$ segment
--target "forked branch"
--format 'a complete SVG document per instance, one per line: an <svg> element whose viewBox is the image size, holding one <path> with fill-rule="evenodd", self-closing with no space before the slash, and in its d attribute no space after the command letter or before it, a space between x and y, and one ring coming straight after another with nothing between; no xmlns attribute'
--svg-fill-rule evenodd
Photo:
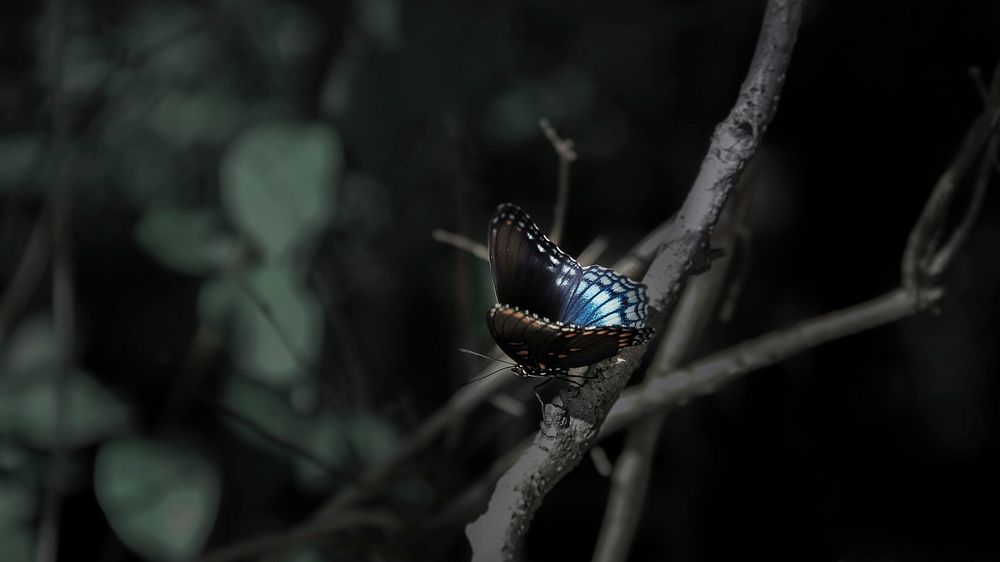
<svg viewBox="0 0 1000 562"><path fill-rule="evenodd" d="M676 220L657 244L665 248L653 262L644 280L648 286L651 306L650 323L660 327L685 278L706 263L709 238L722 208L746 164L755 152L763 133L774 114L802 15L802 0L769 0L749 73L742 85L734 108L716 130L698 176ZM596 439L605 416L637 365L643 351L641 347L627 350L616 358L590 368L596 380L580 389L572 389L563 393L564 406L550 404L546 406L541 429L532 444L497 484L486 512L465 530L473 549L473 560L510 560L516 556L535 512L546 495L562 477L577 464Z"/></svg>

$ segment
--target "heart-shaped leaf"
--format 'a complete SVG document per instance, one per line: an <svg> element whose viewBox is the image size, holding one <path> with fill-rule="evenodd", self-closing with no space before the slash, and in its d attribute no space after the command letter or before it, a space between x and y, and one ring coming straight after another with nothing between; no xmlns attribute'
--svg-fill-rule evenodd
<svg viewBox="0 0 1000 562"><path fill-rule="evenodd" d="M95 463L94 485L97 499L114 531L127 546L146 558L161 561L191 560L201 552L209 536L216 516L219 499L219 480L212 466L192 451L173 446L135 438L129 438L110 442L101 447Z"/></svg>

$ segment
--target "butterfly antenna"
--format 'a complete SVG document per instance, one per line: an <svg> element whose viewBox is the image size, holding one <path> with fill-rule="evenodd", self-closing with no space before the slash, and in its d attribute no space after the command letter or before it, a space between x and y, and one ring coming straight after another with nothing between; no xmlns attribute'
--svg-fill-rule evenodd
<svg viewBox="0 0 1000 562"><path fill-rule="evenodd" d="M458 348L458 351L493 361L504 363L510 366L516 366L516 363L499 358L492 357L473 351L463 348Z"/></svg>
<svg viewBox="0 0 1000 562"><path fill-rule="evenodd" d="M510 369L513 367L510 365L506 365L506 366L475 378L469 380L462 383L463 386L477 382L487 378L491 376L504 370Z"/></svg>

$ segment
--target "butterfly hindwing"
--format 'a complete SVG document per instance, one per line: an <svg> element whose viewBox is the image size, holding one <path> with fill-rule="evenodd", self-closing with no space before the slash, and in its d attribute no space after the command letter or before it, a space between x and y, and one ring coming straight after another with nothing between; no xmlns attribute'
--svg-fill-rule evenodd
<svg viewBox="0 0 1000 562"><path fill-rule="evenodd" d="M498 304L488 311L488 326L492 335L504 352L519 364L531 370L565 370L570 368L587 366L613 356L626 347L637 345L646 341L651 333L649 328L629 328L618 326L606 327L602 326L586 327L564 324L545 320L529 312Z"/></svg>
<svg viewBox="0 0 1000 562"><path fill-rule="evenodd" d="M645 324L647 298L645 292L645 286L604 267L594 265L583 269L581 281L568 299L564 315L560 320L583 326L620 326L632 328L641 328Z"/></svg>

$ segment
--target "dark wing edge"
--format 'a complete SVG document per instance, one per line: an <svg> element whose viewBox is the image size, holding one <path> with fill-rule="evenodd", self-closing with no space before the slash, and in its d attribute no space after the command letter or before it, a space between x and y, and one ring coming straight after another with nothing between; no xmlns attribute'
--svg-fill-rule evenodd
<svg viewBox="0 0 1000 562"><path fill-rule="evenodd" d="M547 321L530 312L499 304L488 310L487 324L490 331L500 348L517 363L531 370L564 369L587 366L616 355L624 348L641 344L647 341L654 332L651 328L601 327L585 327Z"/></svg>

